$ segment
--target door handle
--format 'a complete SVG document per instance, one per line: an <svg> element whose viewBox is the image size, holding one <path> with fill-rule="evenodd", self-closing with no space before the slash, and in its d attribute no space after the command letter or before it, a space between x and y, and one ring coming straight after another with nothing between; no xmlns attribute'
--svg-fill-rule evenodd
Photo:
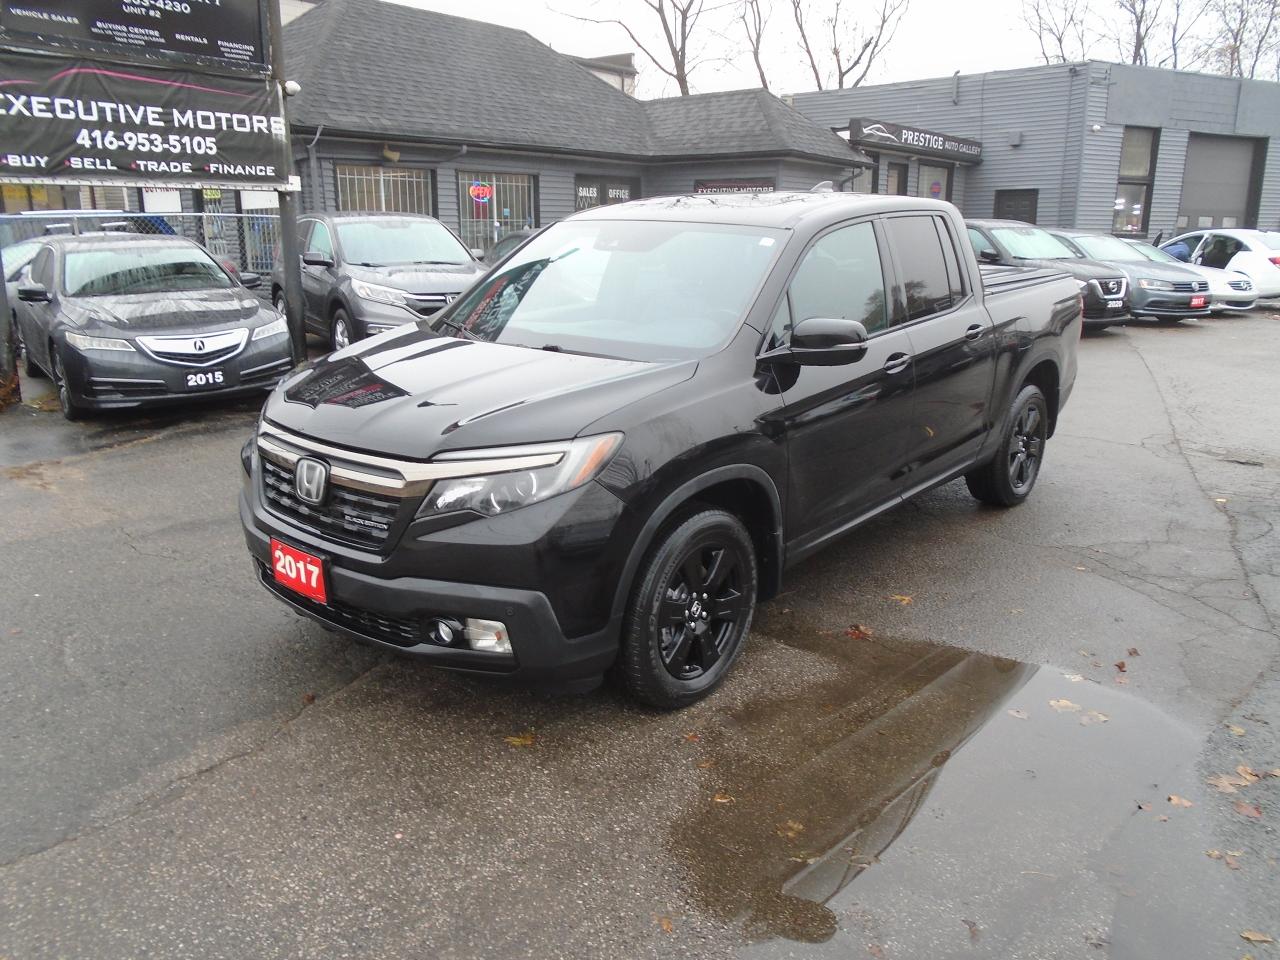
<svg viewBox="0 0 1280 960"><path fill-rule="evenodd" d="M980 324L971 324L965 331L964 336L966 340L976 340L980 338L985 330L984 326Z"/></svg>
<svg viewBox="0 0 1280 960"><path fill-rule="evenodd" d="M895 374L904 371L910 363L912 358L909 354L899 352L890 355L885 362L883 368L886 373Z"/></svg>

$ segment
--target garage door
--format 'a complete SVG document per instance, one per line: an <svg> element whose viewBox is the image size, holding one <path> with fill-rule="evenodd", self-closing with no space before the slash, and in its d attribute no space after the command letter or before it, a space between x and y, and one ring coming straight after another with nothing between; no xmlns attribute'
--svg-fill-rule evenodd
<svg viewBox="0 0 1280 960"><path fill-rule="evenodd" d="M1191 133L1189 140L1183 183L1178 226L1191 229L1211 227L1235 228L1248 226L1256 222L1256 209L1250 209L1254 175L1255 139L1215 136Z"/></svg>

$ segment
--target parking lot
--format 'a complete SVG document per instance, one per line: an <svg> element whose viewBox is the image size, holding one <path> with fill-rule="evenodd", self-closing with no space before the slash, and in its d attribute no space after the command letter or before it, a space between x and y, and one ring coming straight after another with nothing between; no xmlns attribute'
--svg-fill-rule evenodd
<svg viewBox="0 0 1280 960"><path fill-rule="evenodd" d="M0 956L9 957L1092 957L1267 957L1276 946L1241 939L1246 931L1279 938L1280 583L1275 525L1280 442L1269 407L1280 348L1280 312L1262 311L1168 327L1134 323L1082 341L1078 385L1052 442L1036 496L1012 512L981 508L955 483L878 518L793 571L782 596L762 608L741 665L717 694L686 711L657 715L606 689L581 697L556 697L450 675L366 649L296 617L255 584L236 511L240 447L255 421L255 402L65 423L28 382L29 406L5 412L0 431L0 635L0 757L7 815L0 825Z"/></svg>

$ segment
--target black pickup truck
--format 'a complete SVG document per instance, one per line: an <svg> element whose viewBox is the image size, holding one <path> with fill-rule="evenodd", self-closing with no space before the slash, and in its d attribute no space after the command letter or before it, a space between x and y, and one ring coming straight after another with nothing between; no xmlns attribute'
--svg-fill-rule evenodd
<svg viewBox="0 0 1280 960"><path fill-rule="evenodd" d="M378 646L414 654L445 667L586 689L610 669L640 700L666 709L692 703L718 685L743 648L756 603L778 593L785 568L910 496L958 477L984 503L1010 507L1029 496L1074 377L1082 308L1078 282L1053 269L979 268L957 209L937 201L845 193L782 193L655 198L584 212L544 230L440 313L332 354L280 384L243 452L242 521L261 585L305 615Z"/></svg>

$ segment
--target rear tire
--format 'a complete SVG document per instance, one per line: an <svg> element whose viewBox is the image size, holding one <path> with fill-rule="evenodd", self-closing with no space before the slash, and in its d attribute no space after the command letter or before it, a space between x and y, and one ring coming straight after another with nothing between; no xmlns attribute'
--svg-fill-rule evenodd
<svg viewBox="0 0 1280 960"><path fill-rule="evenodd" d="M750 628L758 587L758 571L754 546L747 530L736 516L722 510L709 509L696 512L665 532L637 572L634 588L627 607L617 673L628 692L640 702L666 711L688 706L711 693L723 680L741 652Z"/></svg>
<svg viewBox="0 0 1280 960"><path fill-rule="evenodd" d="M1035 484L1043 458L1048 432L1048 405L1043 392L1035 384L1026 384L1019 392L1012 403L1000 444L994 458L964 476L971 494L982 503L1005 508L1019 505L1029 496Z"/></svg>

